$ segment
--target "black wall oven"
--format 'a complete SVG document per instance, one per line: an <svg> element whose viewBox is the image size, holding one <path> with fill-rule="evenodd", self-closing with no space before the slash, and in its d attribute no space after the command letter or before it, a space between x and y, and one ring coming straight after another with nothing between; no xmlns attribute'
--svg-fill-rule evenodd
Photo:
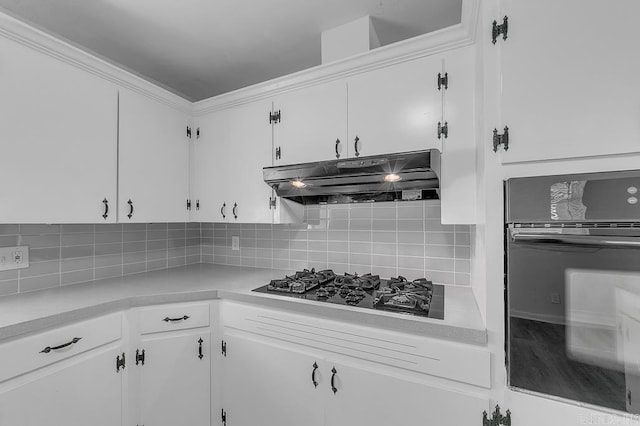
<svg viewBox="0 0 640 426"><path fill-rule="evenodd" d="M505 236L507 293L507 362L510 387L627 412L640 414L640 171L509 179L506 183L506 223Z"/></svg>

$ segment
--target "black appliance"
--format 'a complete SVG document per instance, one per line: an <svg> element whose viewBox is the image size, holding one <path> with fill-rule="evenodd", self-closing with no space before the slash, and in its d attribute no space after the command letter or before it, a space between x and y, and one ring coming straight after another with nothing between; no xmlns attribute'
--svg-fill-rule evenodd
<svg viewBox="0 0 640 426"><path fill-rule="evenodd" d="M509 384L512 389L530 391L574 401L635 413L640 413L640 315L640 224L640 171L535 177L510 179L506 183L506 297L507 357Z"/></svg>
<svg viewBox="0 0 640 426"><path fill-rule="evenodd" d="M423 278L410 281L403 277L383 279L377 275L367 274L347 274L337 275L331 270L324 270L318 271L305 269L282 279L273 280L268 284L255 289L252 291L321 302L354 306L361 308L373 309L407 314L438 319L444 319L444 286L436 284Z"/></svg>

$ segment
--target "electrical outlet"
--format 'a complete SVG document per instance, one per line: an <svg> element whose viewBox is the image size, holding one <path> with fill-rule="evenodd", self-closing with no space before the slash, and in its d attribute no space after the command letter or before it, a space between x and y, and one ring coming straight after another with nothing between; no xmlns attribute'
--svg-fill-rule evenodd
<svg viewBox="0 0 640 426"><path fill-rule="evenodd" d="M28 268L29 266L29 246L13 246L11 247L0 247L0 271Z"/></svg>
<svg viewBox="0 0 640 426"><path fill-rule="evenodd" d="M561 304L561 300L560 295L559 293L551 293L551 303L554 304Z"/></svg>
<svg viewBox="0 0 640 426"><path fill-rule="evenodd" d="M237 251L241 250L240 249L239 244L239 236L232 236L232 250Z"/></svg>

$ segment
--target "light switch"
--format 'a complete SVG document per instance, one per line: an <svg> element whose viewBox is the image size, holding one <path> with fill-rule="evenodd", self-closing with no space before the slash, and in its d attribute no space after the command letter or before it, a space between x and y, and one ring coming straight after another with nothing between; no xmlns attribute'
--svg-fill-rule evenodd
<svg viewBox="0 0 640 426"><path fill-rule="evenodd" d="M29 266L29 246L14 246L12 247L0 247L0 271L28 268Z"/></svg>
<svg viewBox="0 0 640 426"><path fill-rule="evenodd" d="M237 251L241 250L240 249L239 244L239 236L232 236L232 250Z"/></svg>

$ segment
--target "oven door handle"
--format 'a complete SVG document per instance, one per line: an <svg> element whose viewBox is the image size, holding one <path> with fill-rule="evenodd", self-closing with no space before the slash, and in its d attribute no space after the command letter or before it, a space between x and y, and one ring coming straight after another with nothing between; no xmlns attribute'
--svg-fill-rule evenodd
<svg viewBox="0 0 640 426"><path fill-rule="evenodd" d="M640 237L608 236L578 235L548 234L525 234L519 233L517 234L511 234L511 241L515 243L524 242L522 243L545 244L557 244L577 246L604 247L617 247L640 248Z"/></svg>

